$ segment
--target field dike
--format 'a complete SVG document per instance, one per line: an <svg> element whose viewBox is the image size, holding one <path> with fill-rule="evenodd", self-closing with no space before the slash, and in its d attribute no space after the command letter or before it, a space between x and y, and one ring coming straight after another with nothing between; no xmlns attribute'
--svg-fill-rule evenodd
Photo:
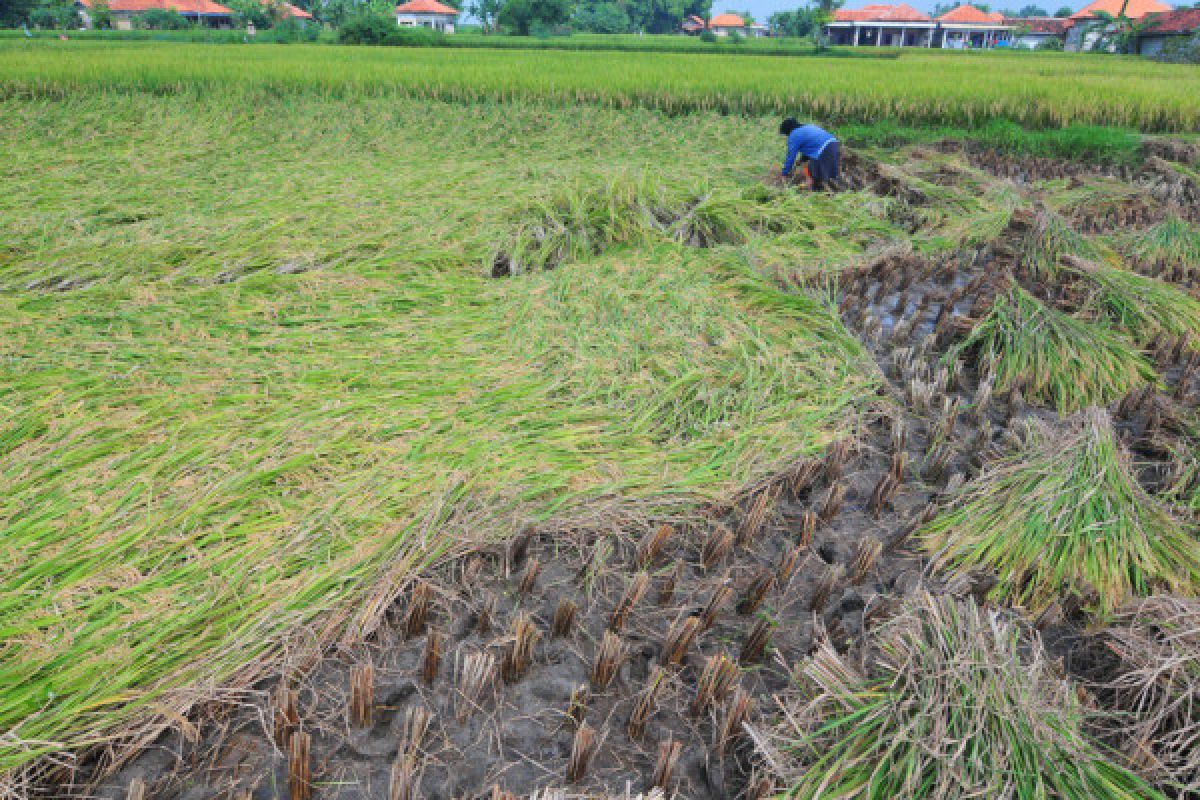
<svg viewBox="0 0 1200 800"><path fill-rule="evenodd" d="M581 346L560 344L647 292L685 293L694 273L672 273L616 296L580 290L618 266L607 251L624 246L714 259L749 308L765 302L844 358L866 354L863 414L829 441L756 476L748 489L692 513L602 516L533 525L511 539L446 555L376 604L379 624L314 661L286 661L226 702L202 707L132 759L102 750L71 769L46 773L56 795L90 792L101 797L293 797L573 797L656 791L687 798L815 796L806 786L852 772L881 791L922 795L914 786L950 785L954 761L907 749L913 785L886 781L902 771L865 773L874 747L922 742L929 719L943 719L947 730L987 731L988 751L1010 759L1012 785L970 772L971 786L984 794L1037 785L1055 797L1159 798L1157 788L1196 774L1176 743L1197 723L1185 700L1194 683L1134 683L1133 671L1100 656L1088 637L1133 599L1200 589L1193 522L1180 500L1198 492L1200 361L1192 347L1200 330L1187 283L1115 272L1118 248L1164 224L1147 215L1111 241L1079 230L1055 200L1111 172L1000 158L977 163L948 148L906 152L899 163L848 153L847 181L880 220L858 256L842 263L788 264L775 239L803 221L808 201L780 189L666 188L632 180L568 187L512 216L509 236L486 261L495 288L536 280L536 303L561 303L561 325L548 328L556 369L568 369ZM628 368L628 397L657 412L627 416L636 424L680 408L675 425L648 433L660 445L724 431L723 413L752 383L716 398L704 389L726 366L717 362L702 380L637 383L639 370ZM1069 533L1051 552L1066 569L1036 570L1027 557L1052 544L1035 518L1063 523ZM1156 742L1113 731L1098 710L1133 709ZM645 364L614 332L586 338L616 363ZM937 690L988 697L973 717L955 715ZM1039 494L1022 488L1048 468L1063 484ZM942 645L961 640L979 651L966 666ZM1127 640L1159 634L1127 615ZM1155 198L1188 232L1181 208L1166 196ZM815 299L832 285L839 317ZM753 272L732 272L730 253L741 253ZM713 335L684 327L675 345ZM1033 171L997 181L1003 163ZM871 721L869 737L844 714ZM1130 175L1157 175L1151 161ZM1017 735L1000 723L1018 719Z"/></svg>

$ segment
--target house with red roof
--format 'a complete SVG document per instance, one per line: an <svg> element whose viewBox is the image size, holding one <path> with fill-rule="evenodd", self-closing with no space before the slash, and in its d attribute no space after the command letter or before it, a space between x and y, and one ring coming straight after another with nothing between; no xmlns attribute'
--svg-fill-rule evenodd
<svg viewBox="0 0 1200 800"><path fill-rule="evenodd" d="M1123 16L1135 22L1141 21L1149 14L1173 11L1172 7L1159 0L1094 0L1070 17L1071 26L1067 34L1066 47L1070 50L1090 50L1106 29L1100 13L1116 18Z"/></svg>
<svg viewBox="0 0 1200 800"><path fill-rule="evenodd" d="M119 30L129 30L133 28L133 19L139 15L151 10L159 10L174 11L193 23L212 28L232 28L233 12L228 8L210 0L108 0L107 6L111 16L113 27ZM96 0L76 0L76 5L84 28L91 28L93 24L91 12Z"/></svg>
<svg viewBox="0 0 1200 800"><path fill-rule="evenodd" d="M436 0L411 0L397 6L395 10L398 25L402 27L424 27L450 34L454 33L459 11Z"/></svg>
<svg viewBox="0 0 1200 800"><path fill-rule="evenodd" d="M838 9L834 11L832 20L826 27L826 32L831 44L850 46L931 46L935 24L929 16L908 5L870 4L857 9Z"/></svg>
<svg viewBox="0 0 1200 800"><path fill-rule="evenodd" d="M1200 7L1163 12L1153 12L1145 17L1145 27L1137 36L1135 52L1145 56L1153 56L1161 53L1165 44L1171 40L1184 39L1200 35Z"/></svg>
<svg viewBox="0 0 1200 800"><path fill-rule="evenodd" d="M712 17L708 24L708 29L718 36L726 36L732 33L743 34L746 32L746 23L739 15L731 13L723 13Z"/></svg>
<svg viewBox="0 0 1200 800"><path fill-rule="evenodd" d="M908 5L869 4L857 9L839 9L834 12L832 21L825 27L832 44L854 46L930 47L955 49L986 48L1007 45L1013 29L1001 14L986 12L968 4L962 4L934 19Z"/></svg>
<svg viewBox="0 0 1200 800"><path fill-rule="evenodd" d="M1011 28L1000 13L986 12L968 4L962 4L936 18L936 29L933 36L932 46L950 49L986 49L995 47L1002 42L1007 43Z"/></svg>
<svg viewBox="0 0 1200 800"><path fill-rule="evenodd" d="M209 0L107 0L114 29L127 30L132 28L135 17L151 9L174 10L191 22L213 28L232 28L234 12L230 9ZM284 1L275 8L280 18L297 20L303 22L313 19L311 13ZM96 0L76 0L76 6L84 28L93 27L91 10ZM271 5L271 0L263 0L263 6Z"/></svg>
<svg viewBox="0 0 1200 800"><path fill-rule="evenodd" d="M1015 17L1006 19L1007 24L1012 28L1008 46L1018 49L1036 49L1051 39L1057 39L1064 42L1071 24L1068 19L1052 17Z"/></svg>
<svg viewBox="0 0 1200 800"><path fill-rule="evenodd" d="M280 9L280 13L283 19L295 19L301 21L313 20L312 14L305 10L284 1Z"/></svg>

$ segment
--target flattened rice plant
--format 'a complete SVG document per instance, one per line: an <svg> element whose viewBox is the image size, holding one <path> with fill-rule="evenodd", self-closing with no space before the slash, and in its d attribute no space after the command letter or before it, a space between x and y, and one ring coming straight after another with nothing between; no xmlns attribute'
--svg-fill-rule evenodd
<svg viewBox="0 0 1200 800"><path fill-rule="evenodd" d="M1031 425L1021 446L995 462L956 495L948 507L917 534L936 568L958 576L981 568L993 571L999 579L990 597L1037 615L1058 598L1072 596L1088 601L1101 613L1111 612L1132 597L1146 596L1160 589L1191 596L1200 588L1200 547L1195 537L1161 504L1136 482L1128 454L1119 446L1108 413L1093 408L1055 428L1040 424Z"/></svg>
<svg viewBox="0 0 1200 800"><path fill-rule="evenodd" d="M614 243L635 243L647 235L647 226L640 216L646 188L623 175L607 180L600 188L572 186L537 204L526 220L517 228L504 255L507 259L509 273L516 274L552 267L565 261L580 260L600 252Z"/></svg>
<svg viewBox="0 0 1200 800"><path fill-rule="evenodd" d="M290 95L243 105L216 91L203 100L185 95L83 98L67 103L24 103L0 133L8 167L0 203L0 587L0 791L40 758L95 745L120 755L124 743L150 739L214 687L240 687L275 667L279 653L369 631L411 573L462 541L505 537L527 523L587 525L618 515L675 516L763 481L843 432L874 380L844 349L854 343L825 303L777 288L736 255L679 248L657 234L656 246L501 282L482 275L479 265L529 195L530 174L553 174L563 185L597 185L583 176L644 169L638 146L654 153L670 184L690 182L699 162L714 187L739 197L721 157L672 168L670 151L685 123L639 112L367 102ZM753 141L750 124L703 114L685 122L725 141ZM625 201L616 187L613 198L580 212L596 229L623 236L624 219L603 216ZM581 150L563 149L562 130L596 127L607 134ZM51 293L27 284L84 274L88 287ZM201 162L184 156L196 142L232 157ZM299 143L278 138L279 126L318 132ZM136 174L119 169L148 152Z"/></svg>
<svg viewBox="0 0 1200 800"><path fill-rule="evenodd" d="M1060 411L1074 411L1090 405L1107 404L1136 387L1156 381L1156 375L1150 363L1128 340L1113 331L1046 306L1022 288L1014 284L1008 293L998 296L991 310L952 352L951 356L964 352L973 353L981 365L992 370L997 391L1019 388L1027 399L1049 405Z"/></svg>
<svg viewBox="0 0 1200 800"><path fill-rule="evenodd" d="M1057 676L1039 641L1023 642L1017 627L996 613L982 610L972 602L924 595L913 601L903 614L872 632L873 657L864 672L825 644L800 668L801 696L785 706L786 719L776 732L776 745L765 745L766 758L787 785L782 797L829 800L1009 798L1013 800L1127 800L1162 797L1141 779L1108 759L1082 732L1083 714L1071 685Z"/></svg>
<svg viewBox="0 0 1200 800"><path fill-rule="evenodd" d="M703 182L683 187L664 185L659 176L621 176L607 178L598 185L581 182L560 190L550 198L537 202L519 218L508 241L493 257L493 272L508 275L527 273L594 256L615 245L634 245L667 240L694 247L744 243L756 232L778 234L794 230L813 215L809 204L792 192L757 189L741 192Z"/></svg>

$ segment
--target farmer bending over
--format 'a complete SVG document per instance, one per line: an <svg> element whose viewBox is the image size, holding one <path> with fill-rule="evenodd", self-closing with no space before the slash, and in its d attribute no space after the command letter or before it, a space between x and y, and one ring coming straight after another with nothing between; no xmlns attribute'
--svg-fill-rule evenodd
<svg viewBox="0 0 1200 800"><path fill-rule="evenodd" d="M793 116L782 120L779 130L780 134L787 137L787 152L781 175L785 179L790 176L798 155L803 162L808 162L808 188L815 190L824 188L826 184L838 181L840 156L838 140L832 135L814 124L800 124Z"/></svg>

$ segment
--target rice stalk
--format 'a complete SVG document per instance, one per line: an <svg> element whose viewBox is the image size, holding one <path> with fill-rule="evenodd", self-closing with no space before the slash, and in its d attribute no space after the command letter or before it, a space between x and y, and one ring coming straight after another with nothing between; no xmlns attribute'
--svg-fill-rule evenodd
<svg viewBox="0 0 1200 800"><path fill-rule="evenodd" d="M1126 751L1152 779L1187 798L1200 792L1200 600L1162 595L1135 602L1116 613L1110 626L1096 634L1119 659L1115 673L1100 689L1114 694L1117 707L1124 712L1106 721L1112 735L1122 742Z"/></svg>
<svg viewBox="0 0 1200 800"><path fill-rule="evenodd" d="M796 671L800 689L784 705L785 714L770 736L756 736L756 743L784 787L781 796L792 798L897 798L963 800L982 797L1021 800L1152 800L1163 796L1124 767L1112 761L1083 733L1084 715L1072 686L1062 679L1037 640L1023 641L1018 628L996 612L985 612L970 602L920 595L901 615L871 630L871 657L864 671L825 644Z"/></svg>
<svg viewBox="0 0 1200 800"><path fill-rule="evenodd" d="M990 370L995 391L1004 392L1019 389L1027 399L1064 411L1075 411L1090 405L1105 405L1137 387L1158 382L1156 374L1148 361L1127 339L1097 324L1073 317L1043 304L1023 289L1014 285L1008 292L997 297L990 311L946 358L954 358L963 353L973 353L976 363Z"/></svg>
<svg viewBox="0 0 1200 800"><path fill-rule="evenodd" d="M1036 615L1058 598L1075 597L1106 614L1129 600L1163 589L1190 595L1200 589L1200 552L1194 537L1166 507L1143 489L1133 473L1129 455L1121 448L1107 413L1093 409L1065 421L1058 427L1035 423L1017 447L988 465L980 475L958 492L938 515L917 533L935 568L963 578L980 568L994 572L998 581L988 596Z"/></svg>
<svg viewBox="0 0 1200 800"><path fill-rule="evenodd" d="M1127 331L1134 341L1144 345L1160 335L1182 338L1194 344L1200 336L1200 300L1160 280L1106 265L1083 263L1079 272L1094 288L1088 303L1102 319Z"/></svg>

